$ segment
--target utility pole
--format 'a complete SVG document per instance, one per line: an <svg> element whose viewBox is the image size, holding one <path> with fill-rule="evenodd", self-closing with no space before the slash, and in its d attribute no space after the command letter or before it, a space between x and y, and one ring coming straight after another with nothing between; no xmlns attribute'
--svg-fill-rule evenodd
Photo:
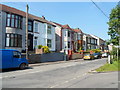
<svg viewBox="0 0 120 90"><path fill-rule="evenodd" d="M28 3L26 6L26 58L28 61Z"/></svg>

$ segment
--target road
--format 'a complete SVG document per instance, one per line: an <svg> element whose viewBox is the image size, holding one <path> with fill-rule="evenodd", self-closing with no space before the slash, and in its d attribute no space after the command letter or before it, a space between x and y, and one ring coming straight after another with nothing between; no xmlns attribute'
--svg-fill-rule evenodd
<svg viewBox="0 0 120 90"><path fill-rule="evenodd" d="M79 60L67 61L64 63L53 64L40 66L36 66L29 69L23 70L12 71L4 72L2 73L2 77L0 77L0 78L2 81L2 87L5 88L118 88L118 72L99 73L91 73L90 71L95 69L101 66L106 63L106 59L104 58L102 59L97 59L90 61Z"/></svg>

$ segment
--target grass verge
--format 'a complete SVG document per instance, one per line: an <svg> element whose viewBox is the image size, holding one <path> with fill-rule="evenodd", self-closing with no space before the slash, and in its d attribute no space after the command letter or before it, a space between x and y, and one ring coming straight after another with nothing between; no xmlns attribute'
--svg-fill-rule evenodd
<svg viewBox="0 0 120 90"><path fill-rule="evenodd" d="M106 64L102 66L95 70L98 72L102 72L115 71L120 71L120 61L115 61L111 64L106 63Z"/></svg>

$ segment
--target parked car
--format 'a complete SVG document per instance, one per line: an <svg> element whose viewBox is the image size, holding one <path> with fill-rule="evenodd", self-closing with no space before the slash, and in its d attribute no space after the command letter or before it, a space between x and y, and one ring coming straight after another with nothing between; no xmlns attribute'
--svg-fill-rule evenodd
<svg viewBox="0 0 120 90"><path fill-rule="evenodd" d="M108 53L103 53L102 55L103 59L104 57L108 57Z"/></svg>
<svg viewBox="0 0 120 90"><path fill-rule="evenodd" d="M26 69L24 68L28 67L28 60L25 59L27 58L23 58L22 59L21 54L19 51L11 49L0 49L0 56L2 56L2 58L0 60L1 64L0 62L0 69L14 68Z"/></svg>
<svg viewBox="0 0 120 90"><path fill-rule="evenodd" d="M94 55L89 53L85 53L83 59L85 60L89 60L87 59L91 60L94 59Z"/></svg>
<svg viewBox="0 0 120 90"><path fill-rule="evenodd" d="M100 53L94 53L93 56L94 54L94 58L98 59L102 57L102 54Z"/></svg>

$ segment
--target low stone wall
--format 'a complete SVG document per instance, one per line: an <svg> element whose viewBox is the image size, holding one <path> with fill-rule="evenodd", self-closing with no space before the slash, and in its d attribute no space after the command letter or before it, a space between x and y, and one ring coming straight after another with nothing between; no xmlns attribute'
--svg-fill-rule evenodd
<svg viewBox="0 0 120 90"><path fill-rule="evenodd" d="M83 58L83 54L78 53L74 53L71 55L71 59L82 59Z"/></svg>
<svg viewBox="0 0 120 90"><path fill-rule="evenodd" d="M34 63L47 62L59 61L63 61L64 59L64 53L50 53L44 54L46 53L42 54L29 54L29 63ZM25 55L22 55L22 57L25 57Z"/></svg>
<svg viewBox="0 0 120 90"><path fill-rule="evenodd" d="M40 63L41 54L29 54L28 58L29 58L28 62L31 63ZM22 55L23 58L25 58L25 55Z"/></svg>
<svg viewBox="0 0 120 90"><path fill-rule="evenodd" d="M63 61L64 59L64 53L49 53L45 54L45 53L41 55L41 60L39 61L44 62L48 62L59 61Z"/></svg>

